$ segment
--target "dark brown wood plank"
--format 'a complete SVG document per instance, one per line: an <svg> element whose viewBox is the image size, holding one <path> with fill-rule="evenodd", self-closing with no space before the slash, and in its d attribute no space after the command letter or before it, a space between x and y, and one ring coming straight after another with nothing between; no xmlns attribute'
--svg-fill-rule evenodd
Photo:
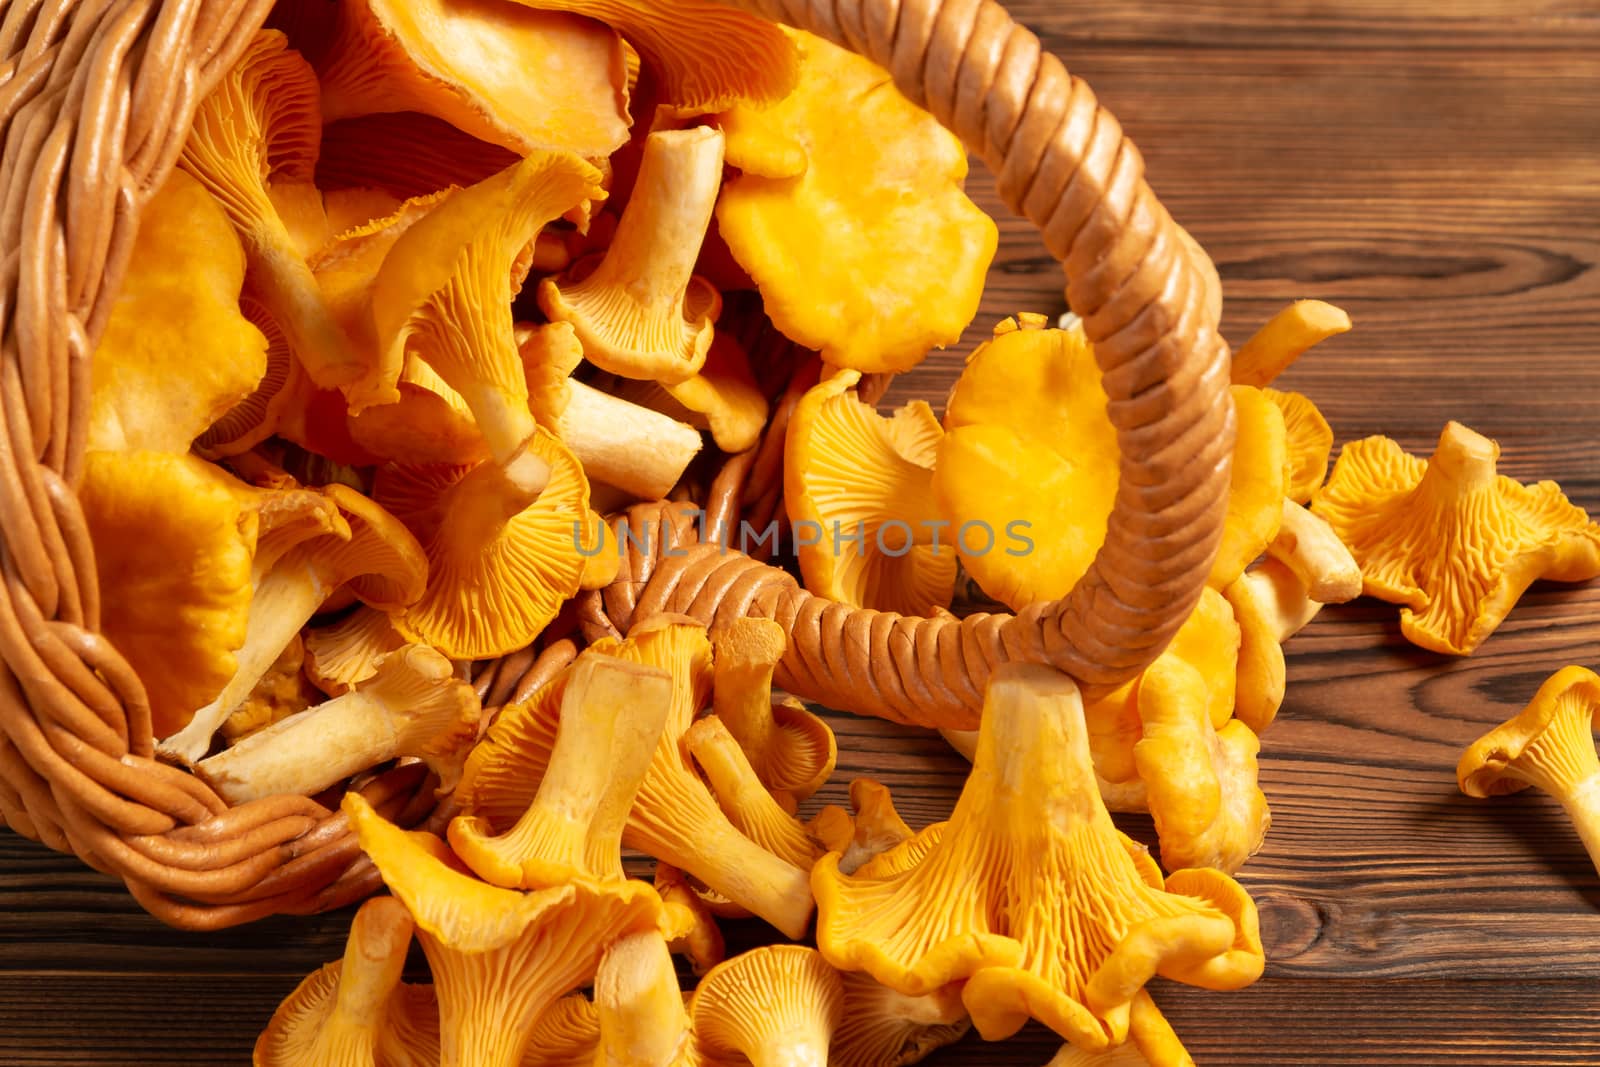
<svg viewBox="0 0 1600 1067"><path fill-rule="evenodd" d="M1225 333L1237 343L1287 300L1313 295L1347 306L1358 326L1291 368L1283 382L1314 397L1343 441L1382 431L1423 452L1451 417L1502 440L1506 474L1560 480L1578 504L1600 512L1600 449L1591 408L1600 398L1600 124L1600 2L1587 0L1130 0L1112 5L1015 0L1014 10L1083 76L1141 144L1155 188L1216 258L1226 283ZM1201 1064L1600 1064L1600 880L1556 804L1533 794L1480 803L1458 795L1452 770L1463 745L1520 707L1547 674L1568 662L1600 664L1600 587L1538 585L1477 655L1459 661L1406 646L1393 607L1368 601L1329 610L1290 645L1290 697L1264 742L1261 776L1275 816L1265 850L1240 875L1259 903L1270 962L1266 978L1242 993L1208 993L1157 983L1155 994ZM113 881L0 832L0 1065L243 1063L259 1028L298 978L340 952L348 915L280 919L210 935L175 934L148 919ZM839 800L850 777L868 773L890 784L914 825L944 817L960 789L964 766L934 734L839 716L840 772L822 799ZM963 342L896 383L889 399L943 398L966 350L1013 310L1061 311L1060 273L1027 225L1002 217L989 177L975 172L970 188L1002 221L1002 246L981 313ZM1044 1064L1058 1042L1035 1029L1001 1047L972 1042L928 1062L1002 1067ZM1129 832L1150 840L1149 820L1128 819Z"/></svg>

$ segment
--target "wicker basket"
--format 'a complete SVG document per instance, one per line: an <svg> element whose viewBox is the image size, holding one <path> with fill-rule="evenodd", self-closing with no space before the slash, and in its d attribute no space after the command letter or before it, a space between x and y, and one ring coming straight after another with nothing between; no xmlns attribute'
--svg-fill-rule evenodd
<svg viewBox="0 0 1600 1067"><path fill-rule="evenodd" d="M82 470L90 356L124 272L140 208L173 168L197 103L267 17L270 0L0 0L0 559L5 567L0 622L0 810L11 828L122 879L147 910L180 928L217 928L273 913L306 913L347 904L378 884L338 811L304 797L274 797L231 809L193 776L154 760L149 711L140 681L99 633L95 558L73 490ZM1047 248L1067 265L1069 303L1082 314L1102 369L1124 460L1105 547L1070 597L1023 614L938 622L851 611L810 598L786 575L744 558L706 552L672 560L626 560L618 585L581 607L586 631L624 626L638 610L684 610L710 622L752 612L781 619L794 641L777 679L790 690L849 709L897 717L907 705L969 710L995 661L1022 658L1054 663L1095 691L1129 678L1158 654L1199 595L1220 531L1233 433L1227 350L1218 333L1206 262L1143 181L1141 156L1089 90L991 0L738 0L741 5L848 46L891 70L900 89L957 133L997 174L1003 199L1038 225ZM354 783L390 817L408 825L427 819L434 805L417 767L399 767ZM527 653L480 675L489 700L504 699L570 659L575 643L555 640L537 662ZM713 487L723 509L773 495L769 454L740 456Z"/></svg>

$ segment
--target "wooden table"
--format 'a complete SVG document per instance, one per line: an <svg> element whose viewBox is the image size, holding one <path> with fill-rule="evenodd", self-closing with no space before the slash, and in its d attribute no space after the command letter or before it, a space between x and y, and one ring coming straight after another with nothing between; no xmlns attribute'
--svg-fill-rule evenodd
<svg viewBox="0 0 1600 1067"><path fill-rule="evenodd" d="M1381 432L1424 454L1451 417L1501 441L1505 474L1559 480L1577 504L1600 511L1600 441L1591 404L1600 399L1600 9L1597 0L1126 0L1111 5L1015 0L1015 11L1092 84L1143 147L1153 186L1219 263L1227 294L1225 331L1236 344L1289 299L1315 296L1346 306L1358 326L1290 369L1282 382L1315 398L1343 441ZM1156 997L1201 1064L1600 1063L1600 882L1555 803L1534 794L1481 803L1458 795L1452 771L1463 745L1522 706L1546 675L1568 663L1600 664L1600 587L1536 586L1492 639L1470 660L1447 659L1406 645L1391 606L1370 601L1328 610L1289 646L1290 695L1264 742L1261 777L1274 814L1267 845L1240 876L1260 905L1269 962L1266 978L1244 993L1204 993L1157 982ZM174 933L141 914L120 886L36 845L0 832L0 1064L240 1064L276 1003L305 973L340 953L348 915L273 921L210 936ZM944 816L961 785L963 766L933 735L840 717L841 760L831 799L856 775L874 774L892 786L914 825ZM1057 270L1026 226L1004 221L1000 256L973 340L1014 309L1061 310ZM1034 1028L1004 1047L969 1043L928 1062L949 1065L1043 1065L1060 1042ZM898 384L891 398L942 397L961 360L950 351ZM974 176L974 193L999 214L986 176Z"/></svg>

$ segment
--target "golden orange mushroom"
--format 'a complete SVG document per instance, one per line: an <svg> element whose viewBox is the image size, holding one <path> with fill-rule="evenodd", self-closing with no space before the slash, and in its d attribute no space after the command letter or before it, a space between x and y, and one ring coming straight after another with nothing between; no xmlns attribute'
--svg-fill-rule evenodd
<svg viewBox="0 0 1600 1067"><path fill-rule="evenodd" d="M737 261L759 285L768 315L785 336L820 352L830 364L870 372L907 370L922 360L930 349L955 342L975 314L999 235L995 224L962 191L968 156L957 138L899 93L887 71L845 49L799 31L786 31L801 55L799 80L793 94L763 110L739 108L721 120L731 140L729 160L756 165L727 184L716 209L719 231ZM741 143L752 133L762 141L749 149ZM769 146L776 141L793 147L774 153Z"/></svg>
<svg viewBox="0 0 1600 1067"><path fill-rule="evenodd" d="M1235 384L1260 388L1268 385L1307 350L1321 341L1352 329L1350 316L1338 307L1316 300L1303 300L1295 302L1279 312L1233 353L1232 380Z"/></svg>
<svg viewBox="0 0 1600 1067"><path fill-rule="evenodd" d="M1498 444L1458 423L1445 426L1432 457L1426 462L1410 455L1387 437L1371 437L1345 445L1329 481L1314 497L1312 511L1327 521L1361 566L1364 593L1401 605L1401 632L1414 643L1437 652L1467 656L1497 628L1534 580L1581 581L1600 575L1600 529L1582 509L1572 505L1553 481L1526 486L1497 473Z"/></svg>
<svg viewBox="0 0 1600 1067"><path fill-rule="evenodd" d="M267 339L240 310L246 264L244 253L226 213L211 194L189 174L176 170L145 206L131 256L139 268L130 272L112 305L110 317L92 358L87 443L89 450L187 452L192 442L255 390L268 370Z"/></svg>
<svg viewBox="0 0 1600 1067"><path fill-rule="evenodd" d="M849 789L850 812L833 805L822 808L809 824L810 831L826 851L839 853L838 868L844 874L853 874L867 862L914 837L915 833L903 820L894 806L889 790L873 779L853 779Z"/></svg>
<svg viewBox="0 0 1600 1067"><path fill-rule="evenodd" d="M1177 871L1163 882L1152 860L1116 830L1095 786L1081 699L1070 678L1037 665L1001 666L989 683L973 770L949 823L936 825L845 877L830 852L811 875L819 907L818 945L835 966L864 971L906 995L921 995L966 978L962 996L980 1034L993 1041L1015 1034L1031 1015L1085 1049L1105 1049L1127 1039L1131 1003L1149 978L1159 975L1207 988L1240 988L1259 977L1264 966L1254 905L1235 881L1215 870Z"/></svg>
<svg viewBox="0 0 1600 1067"><path fill-rule="evenodd" d="M649 886L635 881L604 885L576 883L527 895L476 881L445 860L449 850L433 835L409 834L383 819L358 793L348 793L342 804L363 848L394 895L406 905L416 924L416 933L431 966L440 1009L441 1067L516 1067L526 1049L535 1023L561 996L592 978L606 948L622 937L656 927L661 904Z"/></svg>
<svg viewBox="0 0 1600 1067"><path fill-rule="evenodd" d="M612 31L586 19L486 0L341 0L332 46L318 64L326 122L378 113L414 111L434 115L470 135L523 155L543 149L562 149L587 158L606 158L627 140L629 122L625 64L620 41Z"/></svg>
<svg viewBox="0 0 1600 1067"><path fill-rule="evenodd" d="M413 923L404 905L390 896L368 900L355 912L342 959L326 965L305 979L279 1006L254 1046L253 1067L365 1067L374 1063L392 1017L403 1014L405 1001L397 999L406 954L412 939Z"/></svg>
<svg viewBox="0 0 1600 1067"><path fill-rule="evenodd" d="M269 180L309 182L315 166L321 130L316 77L307 63L287 46L283 33L264 29L198 108L179 163L221 202L243 242L255 289L285 334L296 358L318 387L343 390L354 408L391 398L392 388L342 332L321 294L304 256L269 195Z"/></svg>
<svg viewBox="0 0 1600 1067"><path fill-rule="evenodd" d="M687 130L662 130L648 135L637 181L610 247L603 255L581 258L561 277L544 279L538 290L539 307L553 320L571 323L590 363L616 374L676 385L698 373L704 365L721 307L721 295L693 271L722 179L722 133L706 126Z"/></svg>
<svg viewBox="0 0 1600 1067"><path fill-rule="evenodd" d="M586 650L573 664L560 694L559 724L547 766L532 802L509 830L495 837L485 822L469 814L452 819L448 833L452 848L481 878L507 888L542 889L581 879L622 881L621 841L627 818L664 726L672 698L672 683L665 671Z"/></svg>
<svg viewBox="0 0 1600 1067"><path fill-rule="evenodd" d="M921 616L949 606L956 579L957 563L954 532L941 543L940 531L949 527L935 506L933 490L935 459L943 433L928 404L914 400L887 419L858 399L853 389L860 374L840 371L809 390L790 416L786 440L784 499L795 534L796 553L809 591L854 606Z"/></svg>
<svg viewBox="0 0 1600 1067"><path fill-rule="evenodd" d="M797 700L777 697L772 690L772 675L788 644L783 628L771 619L737 619L712 635L714 658L713 709L738 742L762 782L787 807L812 795L831 776L837 761L837 744L831 727Z"/></svg>
<svg viewBox="0 0 1600 1067"><path fill-rule="evenodd" d="M1534 787L1555 798L1569 817L1594 865L1600 871L1600 760L1596 753L1594 730L1600 723L1600 677L1585 667L1567 666L1548 678L1522 712L1479 738L1463 754L1457 765L1458 788L1468 796L1483 798L1507 794Z"/></svg>

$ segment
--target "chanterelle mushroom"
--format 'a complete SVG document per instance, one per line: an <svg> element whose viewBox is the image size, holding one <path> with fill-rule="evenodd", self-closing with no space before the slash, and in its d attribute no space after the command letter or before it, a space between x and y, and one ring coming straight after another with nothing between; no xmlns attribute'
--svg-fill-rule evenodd
<svg viewBox="0 0 1600 1067"><path fill-rule="evenodd" d="M393 382L383 382L339 327L321 295L311 271L269 195L268 179L309 182L314 170L321 133L317 84L312 70L277 31L260 31L244 54L199 107L180 161L222 204L244 244L255 289L282 328L297 359L319 387L343 389L355 408L392 398Z"/></svg>
<svg viewBox="0 0 1600 1067"><path fill-rule="evenodd" d="M714 666L713 707L718 717L737 740L761 781L783 802L803 800L813 794L832 775L837 759L837 744L832 730L823 720L793 698L776 699L771 687L773 672L788 644L783 627L770 619L738 619L713 634Z"/></svg>
<svg viewBox="0 0 1600 1067"><path fill-rule="evenodd" d="M703 626L682 618L663 616L634 625L626 641L602 640L591 646L595 651L668 670L673 679L672 708L624 830L623 844L688 872L709 888L762 917L793 938L803 935L813 906L805 872L760 847L733 826L688 761L682 740L699 710L710 701L711 651ZM548 765L556 731L549 712L560 705L553 692L541 692L526 702L530 710L544 709L543 715L503 714L472 756L461 792L462 804L497 830L511 826L533 800L533 787ZM566 686L570 675L563 672L547 688Z"/></svg>
<svg viewBox="0 0 1600 1067"><path fill-rule="evenodd" d="M606 948L624 935L653 929L659 921L660 902L650 887L637 881L603 885L579 882L530 894L493 887L462 873L446 859L449 850L433 835L409 834L383 819L358 793L348 793L342 803L362 846L391 890L410 910L434 977L441 1015L441 1067L516 1067L539 1017L563 994L591 979Z"/></svg>
<svg viewBox="0 0 1600 1067"><path fill-rule="evenodd" d="M541 488L530 497L525 483L492 460L472 466L390 466L381 470L374 487L374 496L414 532L430 565L422 596L393 618L397 629L410 639L434 645L452 658L473 659L504 655L527 646L556 615L563 603L578 592L587 562L579 546L594 546L588 501L588 485L577 459L548 430L535 428L518 453L547 471Z"/></svg>
<svg viewBox="0 0 1600 1067"><path fill-rule="evenodd" d="M789 518L796 529L796 550L808 590L856 606L920 616L949 605L957 578L956 535L940 517L933 496L934 466L942 431L929 405L915 400L887 419L859 400L852 389L860 375L855 372L839 372L810 389L793 412L787 429L784 489ZM941 528L949 534L941 545Z"/></svg>
<svg viewBox="0 0 1600 1067"><path fill-rule="evenodd" d="M1329 481L1314 497L1312 511L1327 520L1361 566L1364 593L1402 605L1400 630L1409 640L1432 651L1469 655L1501 622L1534 580L1581 581L1600 575L1600 529L1581 508L1572 505L1553 481L1526 486L1497 473L1498 444L1453 421L1443 430L1432 458L1425 462L1404 452L1396 442L1381 436L1345 444Z"/></svg>
<svg viewBox="0 0 1600 1067"><path fill-rule="evenodd" d="M449 839L454 850L481 877L499 886L529 889L552 887L581 878L622 881L621 840L627 817L660 737L672 699L672 683L665 671L589 651L579 656L570 669L564 688L545 687L549 696L560 698L559 725L547 765L532 803L512 827L499 837L489 835L485 822L469 814L456 817L449 825ZM527 705L514 705L502 715L544 717Z"/></svg>
<svg viewBox="0 0 1600 1067"><path fill-rule="evenodd" d="M1064 1046L1045 1067L1194 1067L1194 1062L1170 1025L1146 992L1141 991L1135 999L1130 1016L1129 1040L1109 1051L1090 1052L1069 1044Z"/></svg>
<svg viewBox="0 0 1600 1067"><path fill-rule="evenodd" d="M343 0L329 54L318 61L325 121L385 112L415 111L437 116L477 138L524 154L541 149L563 149L588 158L606 158L627 140L628 123L626 78L622 47L615 34L594 22L565 14L532 10L489 0Z"/></svg>
<svg viewBox="0 0 1600 1067"><path fill-rule="evenodd" d="M239 310L245 272L245 255L224 211L202 185L186 173L176 170L143 210L131 260L138 264L119 291L91 364L91 388L87 446L90 450L187 452L192 441L253 391L267 370L266 339Z"/></svg>
<svg viewBox="0 0 1600 1067"><path fill-rule="evenodd" d="M766 109L738 109L720 119L730 138L728 159L745 172L728 184L717 207L718 230L737 260L757 283L771 321L793 341L820 351L829 363L866 372L906 370L920 362L931 348L955 342L974 316L998 238L997 226L962 192L968 156L957 138L899 93L887 71L845 49L803 32L787 31L801 52L800 81L788 98ZM792 145L774 167L773 139Z"/></svg>
<svg viewBox="0 0 1600 1067"><path fill-rule="evenodd" d="M565 275L543 281L538 290L539 307L553 320L571 323L590 363L625 377L654 379L673 386L701 371L714 334L713 323L721 309L721 295L693 271L721 183L723 136L717 129L660 130L648 136L636 183L611 245L602 257L581 258Z"/></svg>
<svg viewBox="0 0 1600 1067"><path fill-rule="evenodd" d="M997 324L993 338L972 352L949 399L931 487L965 569L989 595L1015 608L1064 596L1087 570L1104 537L1118 482L1119 452L1093 353L1079 325L1069 330L1047 330L1038 316L1024 316Z"/></svg>
<svg viewBox="0 0 1600 1067"><path fill-rule="evenodd" d="M392 1011L396 1010L401 974L413 932L413 923L403 903L391 897L378 897L363 904L352 921L343 959L325 965L304 980L280 1005L256 1043L253 1058L254 1067L363 1067L373 1064Z"/></svg>
<svg viewBox="0 0 1600 1067"><path fill-rule="evenodd" d="M371 300L379 348L391 354L413 353L428 363L465 402L475 418L491 457L532 495L541 487L541 463L523 451L535 427L512 315L513 270L527 245L548 222L601 196L598 170L569 153L539 152L476 185L453 194L405 231L385 258L372 289Z"/></svg>
<svg viewBox="0 0 1600 1067"><path fill-rule="evenodd" d="M775 24L712 0L517 0L529 7L566 11L596 19L615 28L635 48L658 80L661 99L685 114L704 114L745 100L760 106L781 100L795 86L796 53Z"/></svg>
<svg viewBox="0 0 1600 1067"><path fill-rule="evenodd" d="M658 931L633 934L614 943L602 958L595 979L594 999L599 1033L599 1046L591 1063L596 1067L689 1067L689 1047L693 1040L689 1020L667 945Z"/></svg>
<svg viewBox="0 0 1600 1067"><path fill-rule="evenodd" d="M1463 754L1457 766L1457 780L1462 793L1481 798L1516 792L1532 786L1558 799L1579 834L1596 868L1600 871L1600 767L1593 732L1600 723L1600 677L1585 667L1567 666L1550 677L1520 713L1475 741Z"/></svg>
<svg viewBox="0 0 1600 1067"><path fill-rule="evenodd" d="M1350 330L1352 324L1349 315L1338 307L1317 300L1302 300L1294 303L1278 313L1233 353L1232 382L1259 388L1269 384L1307 350L1324 339Z"/></svg>
<svg viewBox="0 0 1600 1067"><path fill-rule="evenodd" d="M765 849L802 869L808 869L822 853L803 823L781 807L760 781L734 737L714 714L698 719L684 735L684 742L707 780L723 811L738 830Z"/></svg>
<svg viewBox="0 0 1600 1067"><path fill-rule="evenodd" d="M182 730L160 741L160 752L169 757L193 764L206 754L213 734L330 594L347 583L360 599L378 608L398 609L420 597L427 579L427 562L418 543L397 519L374 501L337 482L319 490L336 504L346 525L343 529L302 540L271 561L257 553L254 596L250 603L249 624L234 676L215 699L199 710Z"/></svg>
<svg viewBox="0 0 1600 1067"><path fill-rule="evenodd" d="M1265 388L1261 392L1278 407L1284 418L1289 466L1288 497L1297 504L1307 504L1315 492L1325 481L1331 458L1334 435L1331 427L1312 401L1302 394Z"/></svg>
<svg viewBox="0 0 1600 1067"><path fill-rule="evenodd" d="M374 674L343 695L279 721L252 734L217 755L200 761L194 770L233 805L272 795L312 795L362 770L401 756L422 758L439 774L441 792L454 789L461 765L476 738L480 705L471 685L457 678L449 661L429 647L410 644L379 659Z"/></svg>
<svg viewBox="0 0 1600 1067"><path fill-rule="evenodd" d="M818 945L835 966L863 970L901 992L916 996L966 978L962 997L981 1035L994 1041L1015 1033L1032 1015L1084 1049L1105 1049L1127 1038L1132 999L1155 974L1207 988L1238 988L1259 978L1263 964L1254 905L1235 881L1214 870L1179 871L1163 882L1152 860L1114 828L1095 785L1081 701L1072 680L1045 667L1011 664L997 669L988 688L973 771L948 824L938 824L845 877L832 853L820 860L812 875L819 906ZM924 852L914 865L897 862L897 853Z"/></svg>
<svg viewBox="0 0 1600 1067"><path fill-rule="evenodd" d="M915 832L903 820L894 806L889 790L875 780L862 778L851 781L849 795L852 813L833 805L822 808L809 824L810 831L827 851L839 853L838 868L844 874L853 874L868 861L915 836Z"/></svg>
<svg viewBox="0 0 1600 1067"><path fill-rule="evenodd" d="M813 949L796 945L771 945L746 952L717 966L701 980L690 1003L695 1039L701 1054L711 1062L747 1060L754 1067L831 1064L830 1043L843 1018L845 989L840 974Z"/></svg>

